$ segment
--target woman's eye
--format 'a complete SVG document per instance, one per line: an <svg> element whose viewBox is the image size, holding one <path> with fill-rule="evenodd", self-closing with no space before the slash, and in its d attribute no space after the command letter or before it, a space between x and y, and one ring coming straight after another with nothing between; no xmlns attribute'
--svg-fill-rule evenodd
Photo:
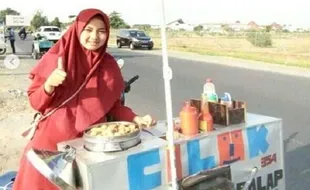
<svg viewBox="0 0 310 190"><path fill-rule="evenodd" d="M100 30L99 33L104 34L107 32L104 30Z"/></svg>
<svg viewBox="0 0 310 190"><path fill-rule="evenodd" d="M89 32L93 31L90 29L85 29L85 31Z"/></svg>

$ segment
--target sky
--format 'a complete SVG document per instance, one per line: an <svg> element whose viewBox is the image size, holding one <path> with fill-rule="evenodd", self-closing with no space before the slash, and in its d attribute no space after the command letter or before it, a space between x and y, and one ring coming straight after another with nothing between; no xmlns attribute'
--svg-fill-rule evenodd
<svg viewBox="0 0 310 190"><path fill-rule="evenodd" d="M310 20L309 13L310 1L304 0L236 0L232 1L228 0L164 0L165 4L166 22L170 22L180 18L186 23L196 24L214 22L222 22L231 23L237 21L244 23L254 21L259 24L270 24L274 22L281 24L291 24L296 27L310 27ZM29 0L25 1L17 0L2 1L0 5L0 10L9 7L20 12L24 16L32 17L36 10L42 10L45 15L51 20L57 16L63 21L68 21L68 15L77 15L80 10L87 8L97 8L102 10L108 14L114 11L120 12L122 17L128 24L161 24L162 12L162 0L73 0L53 0L49 1L43 0Z"/></svg>

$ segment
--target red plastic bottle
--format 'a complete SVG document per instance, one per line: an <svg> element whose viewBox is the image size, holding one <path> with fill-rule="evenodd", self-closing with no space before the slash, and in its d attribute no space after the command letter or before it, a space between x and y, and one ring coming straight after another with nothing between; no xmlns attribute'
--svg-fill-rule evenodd
<svg viewBox="0 0 310 190"><path fill-rule="evenodd" d="M201 131L206 131L206 132L215 130L214 129L213 126L213 119L211 113L209 111L209 103L207 97L202 97L201 106L201 114L199 116L199 127Z"/></svg>
<svg viewBox="0 0 310 190"><path fill-rule="evenodd" d="M199 133L199 128L198 117L199 117L197 109L195 107L191 106L190 102L185 102L185 104L180 113L180 122L182 134L186 136L190 136L195 135Z"/></svg>
<svg viewBox="0 0 310 190"><path fill-rule="evenodd" d="M214 130L213 125L213 119L211 114L207 111L203 111L202 114L201 114L199 119L200 123L200 130L202 131L209 132Z"/></svg>

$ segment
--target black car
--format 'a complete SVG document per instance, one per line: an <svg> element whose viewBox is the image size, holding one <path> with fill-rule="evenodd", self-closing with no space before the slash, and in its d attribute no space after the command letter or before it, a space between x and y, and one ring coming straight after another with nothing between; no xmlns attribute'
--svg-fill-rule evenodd
<svg viewBox="0 0 310 190"><path fill-rule="evenodd" d="M154 44L151 38L145 34L145 32L140 30L132 29L121 29L119 33L119 35L117 35L116 44L117 42L117 47L120 48L123 46L127 46L131 48L129 49L143 48L147 48L150 50L153 48Z"/></svg>

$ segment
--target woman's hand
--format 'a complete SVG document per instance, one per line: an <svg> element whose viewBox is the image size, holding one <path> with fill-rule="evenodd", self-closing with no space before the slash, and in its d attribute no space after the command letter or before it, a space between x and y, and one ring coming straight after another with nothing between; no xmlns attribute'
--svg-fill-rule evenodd
<svg viewBox="0 0 310 190"><path fill-rule="evenodd" d="M142 126L149 127L156 124L156 122L150 115L146 115L142 117L138 116L136 116L133 120L133 122L137 124L140 127L144 127Z"/></svg>
<svg viewBox="0 0 310 190"><path fill-rule="evenodd" d="M50 94L52 94L54 91L55 87L56 87L63 83L67 75L65 71L64 71L62 59L60 56L58 59L58 66L51 74L47 79L44 85L45 91Z"/></svg>

